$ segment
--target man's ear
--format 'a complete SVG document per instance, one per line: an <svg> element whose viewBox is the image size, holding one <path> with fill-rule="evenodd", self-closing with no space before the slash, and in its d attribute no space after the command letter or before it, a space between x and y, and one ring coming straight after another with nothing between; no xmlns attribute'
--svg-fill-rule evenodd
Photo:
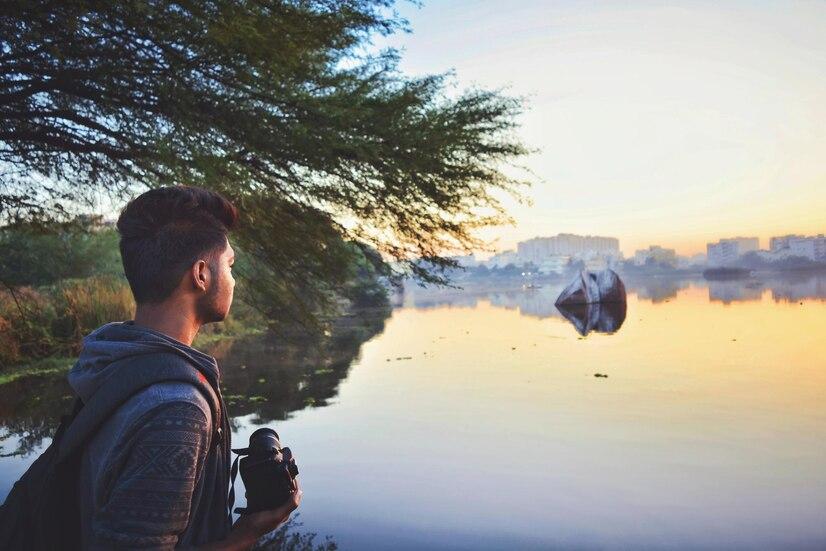
<svg viewBox="0 0 826 551"><path fill-rule="evenodd" d="M193 285L203 291L206 291L209 284L210 278L209 268L207 264L204 260L198 260L191 268Z"/></svg>

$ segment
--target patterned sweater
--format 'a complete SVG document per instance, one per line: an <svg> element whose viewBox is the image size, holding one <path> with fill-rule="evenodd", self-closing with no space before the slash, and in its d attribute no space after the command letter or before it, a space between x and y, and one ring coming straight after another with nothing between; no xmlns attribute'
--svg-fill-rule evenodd
<svg viewBox="0 0 826 551"><path fill-rule="evenodd" d="M211 412L205 399L193 387L180 383L159 383L134 396L104 425L83 454L80 480L81 504L81 530L84 549L143 548L170 549L193 540L190 521L193 496L203 484L202 475L211 437Z"/></svg>
<svg viewBox="0 0 826 551"><path fill-rule="evenodd" d="M143 548L166 549L200 545L225 539L231 530L228 501L231 435L226 409L219 391L220 371L215 358L158 331L128 320L104 324L85 336L80 356L68 375L69 384L90 409L87 418L99 411L103 422L84 445L78 480L81 537L84 549ZM172 381L154 383L133 394L113 410L106 408L107 399L118 397L118 389L140 384L145 375L150 379L160 373L185 373L200 382ZM198 389L208 384L216 393L221 420L214 420L209 396Z"/></svg>

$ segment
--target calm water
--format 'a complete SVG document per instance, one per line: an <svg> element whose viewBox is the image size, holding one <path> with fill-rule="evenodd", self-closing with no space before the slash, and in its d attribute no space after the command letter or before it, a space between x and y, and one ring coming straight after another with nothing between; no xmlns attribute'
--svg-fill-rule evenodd
<svg viewBox="0 0 826 551"><path fill-rule="evenodd" d="M708 283L702 280L630 280L626 314L586 312L563 317L552 305L559 288L433 292L413 289L388 316L351 321L322 342L284 343L258 339L212 350L225 372L225 393L235 416L234 444L241 445L262 422L274 426L298 456L304 491L299 530L331 536L341 549L824 549L826 541L826 278L803 277L745 282ZM61 378L28 378L0 387L1 452L14 455L0 459L0 498L41 449L68 390ZM607 323L617 330L612 334L587 330Z"/></svg>

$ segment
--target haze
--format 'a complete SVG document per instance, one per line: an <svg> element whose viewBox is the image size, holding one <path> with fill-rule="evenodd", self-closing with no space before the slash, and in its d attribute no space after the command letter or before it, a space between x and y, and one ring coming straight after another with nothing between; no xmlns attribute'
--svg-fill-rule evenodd
<svg viewBox="0 0 826 551"><path fill-rule="evenodd" d="M534 199L531 207L507 201L517 226L490 229L483 236L497 240L498 249L511 248L521 239L564 232L617 236L625 255L650 244L667 245L684 255L704 251L706 242L735 235L758 235L764 248L769 236L795 232L810 234L826 232L826 170L823 163L826 146L826 2L682 2L679 6L650 2L521 2L429 0L420 8L405 3L398 8L410 21L413 33L393 37L390 43L403 48L401 69L413 75L455 69L458 86L508 87L508 93L529 96L529 111L522 117L520 134L528 145L542 150L524 162L540 179L527 193Z"/></svg>

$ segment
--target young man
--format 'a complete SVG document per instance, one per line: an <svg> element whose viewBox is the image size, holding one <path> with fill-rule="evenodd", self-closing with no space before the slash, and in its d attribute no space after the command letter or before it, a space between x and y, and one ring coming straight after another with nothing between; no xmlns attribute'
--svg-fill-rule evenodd
<svg viewBox="0 0 826 551"><path fill-rule="evenodd" d="M200 549L249 549L260 537L280 525L299 504L302 494L297 482L292 500L277 510L246 515L232 526L228 510L230 429L219 387L220 374L216 359L190 346L202 324L224 320L230 310L235 282L231 273L235 254L226 237L239 218L236 208L222 195L197 187L173 186L149 191L132 200L123 210L117 223L123 266L137 305L135 320L107 323L85 337L80 357L69 374L69 383L86 404L100 393L114 392L114 385L139 375L138 370L157 367L160 357L181 364L213 388L212 399L195 385L177 381L158 382L139 390L107 417L83 450L78 486L81 536L84 549L196 547Z"/></svg>

